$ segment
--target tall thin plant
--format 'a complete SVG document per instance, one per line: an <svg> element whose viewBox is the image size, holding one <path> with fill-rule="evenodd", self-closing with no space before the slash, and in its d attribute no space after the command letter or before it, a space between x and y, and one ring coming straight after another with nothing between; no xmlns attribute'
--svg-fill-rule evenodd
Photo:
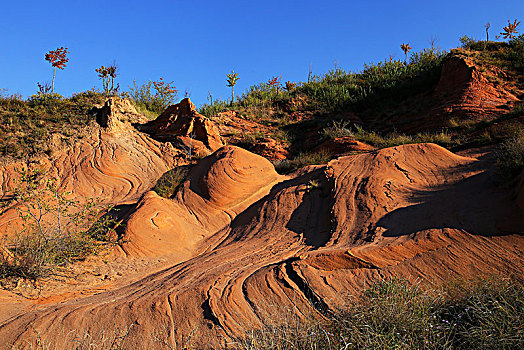
<svg viewBox="0 0 524 350"><path fill-rule="evenodd" d="M405 62L403 63L407 64L407 59L409 51L413 48L408 44L404 43L402 43L401 46L401 48L405 55Z"/></svg>
<svg viewBox="0 0 524 350"><path fill-rule="evenodd" d="M54 50L52 50L45 54L45 60L49 61L53 68L53 78L52 83L51 92L54 93L54 87L56 71L56 67L62 70L66 67L66 63L70 60L65 56L69 53L68 48L61 47Z"/></svg>
<svg viewBox="0 0 524 350"><path fill-rule="evenodd" d="M489 22L487 22L484 27L485 27L486 35L486 40L484 46L484 51L487 47L487 46L489 39L489 30L491 26L491 23Z"/></svg>
<svg viewBox="0 0 524 350"><path fill-rule="evenodd" d="M119 84L115 87L114 83L114 79L119 75L118 66L114 61L110 66L106 67L102 65L100 68L94 69L98 74L99 78L102 79L103 87L105 95L112 95L117 92L119 88Z"/></svg>
<svg viewBox="0 0 524 350"><path fill-rule="evenodd" d="M238 73L235 73L232 69L232 72L228 74L227 73L227 78L226 80L227 84L226 86L231 88L232 93L231 104L234 102L234 87L239 79L238 77Z"/></svg>

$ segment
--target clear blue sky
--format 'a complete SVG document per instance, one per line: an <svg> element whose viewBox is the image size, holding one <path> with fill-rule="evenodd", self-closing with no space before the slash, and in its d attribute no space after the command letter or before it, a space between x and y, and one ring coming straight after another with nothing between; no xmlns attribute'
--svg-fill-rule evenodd
<svg viewBox="0 0 524 350"><path fill-rule="evenodd" d="M428 46L430 37L434 35L440 48L448 49L459 45L458 38L465 34L479 39L484 37L484 24L489 20L492 25L490 33L493 38L510 19L524 20L524 0L478 0L404 1L400 0L364 1L304 0L300 1L274 0L252 1L143 1L123 0L14 1L0 0L0 30L2 34L2 48L0 52L0 88L8 89L10 93L20 93L26 97L36 92L36 83L52 80L52 68L44 58L45 52L64 46L70 48L69 62L64 71L57 70L55 91L66 96L95 87L102 88L94 68L109 64L114 60L119 64L121 75L116 79L125 91L135 78L139 84L162 77L175 83L181 98L187 88L197 106L206 102L209 90L215 98L227 98L231 92L225 85L225 75L234 69L240 76L236 91L240 92L252 85L282 74L283 80L302 81L306 80L310 63L316 75L333 68L335 60L345 70L360 70L365 62L378 62L392 55L398 58L404 57L399 44L407 41L416 51ZM524 31L522 23L519 33Z"/></svg>

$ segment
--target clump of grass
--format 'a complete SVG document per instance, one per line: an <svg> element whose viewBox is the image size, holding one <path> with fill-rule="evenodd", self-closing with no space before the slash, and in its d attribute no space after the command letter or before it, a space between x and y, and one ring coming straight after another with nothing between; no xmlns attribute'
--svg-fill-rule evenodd
<svg viewBox="0 0 524 350"><path fill-rule="evenodd" d="M502 143L496 153L497 157L498 172L502 180L512 180L524 170L524 132L521 132L520 134Z"/></svg>
<svg viewBox="0 0 524 350"><path fill-rule="evenodd" d="M331 159L329 154L325 151L321 150L323 151L308 153L302 153L298 155L292 159L287 159L281 160L274 162L275 169L278 173L283 174L288 173L305 166L310 165L314 165L323 164L327 163Z"/></svg>
<svg viewBox="0 0 524 350"><path fill-rule="evenodd" d="M429 290L403 279L392 279L377 282L357 298L350 300L349 309L335 312L325 320L311 317L289 321L289 317L283 316L284 322L268 322L262 329L248 330L238 344L241 349L433 349L521 349L524 345L524 289L521 284L503 280L481 280L449 284L443 288Z"/></svg>
<svg viewBox="0 0 524 350"><path fill-rule="evenodd" d="M192 167L188 165L176 167L168 171L161 176L153 188L156 193L162 197L167 198L171 198L181 183L186 179L189 172Z"/></svg>
<svg viewBox="0 0 524 350"><path fill-rule="evenodd" d="M291 139L290 135L285 131L280 129L277 129L270 134L270 137L277 141L282 142L289 142Z"/></svg>
<svg viewBox="0 0 524 350"><path fill-rule="evenodd" d="M329 139L333 139L341 137L353 137L355 136L353 132L349 126L348 128L349 122L339 121L333 121L332 125L328 127L323 130L323 136Z"/></svg>
<svg viewBox="0 0 524 350"><path fill-rule="evenodd" d="M454 140L451 135L444 131L433 133L426 132L413 135L408 135L396 132L393 132L383 136L373 131L367 131L358 125L355 126L356 130L353 135L358 140L372 145L378 148L386 148L405 144L422 143L435 143L444 147L449 147L457 144L461 140Z"/></svg>
<svg viewBox="0 0 524 350"><path fill-rule="evenodd" d="M239 145L248 148L248 149L254 146L257 142L265 137L264 133L261 133L263 132L256 130L258 131L250 132L246 132L242 133L242 137L239 142Z"/></svg>

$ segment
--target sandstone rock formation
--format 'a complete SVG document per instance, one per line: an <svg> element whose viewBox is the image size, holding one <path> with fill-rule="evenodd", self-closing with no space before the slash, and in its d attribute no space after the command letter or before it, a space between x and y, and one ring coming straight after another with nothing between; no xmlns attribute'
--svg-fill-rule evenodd
<svg viewBox="0 0 524 350"><path fill-rule="evenodd" d="M456 118L462 118L466 117L475 118L482 116L482 118L488 118L503 114L508 110L507 105L519 100L513 93L507 90L506 86L500 84L495 81L490 81L485 73L482 73L472 60L464 56L455 55L447 59L443 67L441 77L434 93L435 98L440 99L441 107L437 114L441 114L452 115ZM498 69L493 74L505 74L502 70Z"/></svg>
<svg viewBox="0 0 524 350"><path fill-rule="evenodd" d="M106 204L118 205L135 203L145 192L151 189L162 174L183 161L182 152L174 148L171 144L158 142L133 128L132 123L142 121L144 117L140 116L128 101L112 97L100 108L95 110L97 120L101 125L90 125L89 136L71 145L64 145L49 157L43 156L31 160L30 164L19 162L5 164L0 172L0 195L7 193L16 185L15 179L19 176L17 170L23 167L41 168L47 173L48 177L57 179L62 192L70 192L73 199L83 201L87 198L100 198ZM14 224L18 215L11 210L0 216L0 232L12 231L17 228Z"/></svg>
<svg viewBox="0 0 524 350"><path fill-rule="evenodd" d="M266 136L257 140L252 145L242 145L252 152L262 156L272 161L280 160L288 158L290 154L288 149L289 145L287 141L277 141L270 136L275 129L241 116L237 111L223 111L211 117L218 125L219 133L227 140L228 144L242 144L246 135L252 135L256 134Z"/></svg>
<svg viewBox="0 0 524 350"><path fill-rule="evenodd" d="M172 251L175 255L161 270L90 296L66 299L60 302L29 306L0 321L0 344L9 346L16 344L29 347L37 335L53 346L63 347L73 343L72 334L86 332L96 337L109 329L127 332L124 348L156 348L159 338L169 344L192 338L198 348L218 343L223 345L248 327L255 327L279 312L314 313L321 317L326 310L335 309L345 303L344 294L354 294L377 279L395 276L441 282L456 277L469 277L485 273L506 275L523 272L524 216L511 194L494 187L492 170L484 160L458 156L434 144L414 144L395 147L336 159L323 166L308 167L286 177L277 176L267 161L234 147L226 147L200 162L172 200L161 200L153 194L146 194L128 223L128 254L163 255Z"/></svg>
<svg viewBox="0 0 524 350"><path fill-rule="evenodd" d="M162 198L152 192L147 193L139 203L136 211L132 214L127 223L125 235L127 242L122 248L128 256L169 256L177 261L184 261L196 254L198 243L230 224L240 212L259 199L266 195L272 185L281 178L268 160L239 148L226 146L203 160L191 170L186 180L179 188L173 200Z"/></svg>
<svg viewBox="0 0 524 350"><path fill-rule="evenodd" d="M348 154L352 152L365 152L374 150L375 148L363 142L357 140L353 137L346 137L338 137L334 139L327 140L322 143L318 146L313 149L313 152L321 152L323 151L330 155L337 155Z"/></svg>
<svg viewBox="0 0 524 350"><path fill-rule="evenodd" d="M188 148L207 149L213 152L225 144L224 143L215 124L211 121L197 112L194 105L189 98L184 98L180 103L170 106L159 116L155 120L140 126L140 129L150 134L153 138L164 141L177 141Z"/></svg>
<svg viewBox="0 0 524 350"><path fill-rule="evenodd" d="M125 130L130 128L132 123L143 123L148 122L146 118L137 112L135 108L129 100L116 97L112 97L107 99L104 105L99 108L94 107L94 113L96 113L96 117L97 123L109 132L116 132Z"/></svg>

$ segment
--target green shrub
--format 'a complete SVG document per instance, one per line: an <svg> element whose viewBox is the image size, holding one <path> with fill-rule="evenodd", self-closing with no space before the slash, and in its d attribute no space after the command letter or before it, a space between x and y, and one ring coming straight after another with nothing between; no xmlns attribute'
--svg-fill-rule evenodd
<svg viewBox="0 0 524 350"><path fill-rule="evenodd" d="M218 113L223 112L229 110L230 104L226 101L218 100L216 100L209 104L204 104L198 109L198 113L199 113L207 117L211 117L217 114Z"/></svg>
<svg viewBox="0 0 524 350"><path fill-rule="evenodd" d="M3 242L6 249L0 256L0 280L21 279L36 280L53 274L57 266L63 266L82 259L97 252L108 242L116 243L116 235L114 231L117 225L115 220L109 216L102 216L112 208L101 204L100 201L88 198L84 204L67 198L69 194L60 191L54 179L46 179L44 172L38 170L30 171L22 169L19 174L15 188L6 194L7 201L2 204L2 210L13 209L17 211L21 224L21 229L16 232L16 237L7 242Z"/></svg>
<svg viewBox="0 0 524 350"><path fill-rule="evenodd" d="M132 101L139 112L149 117L155 117L160 114L169 106L175 103L178 91L172 86L172 82L168 83L164 82L162 78L158 81L149 81L139 86L137 84L135 79L132 86L129 87L129 91L122 94L123 97L128 98Z"/></svg>
<svg viewBox="0 0 524 350"><path fill-rule="evenodd" d="M155 185L152 190L162 197L169 198L173 196L179 186L187 177L191 168L188 164L184 166L179 166L168 171L161 176Z"/></svg>
<svg viewBox="0 0 524 350"><path fill-rule="evenodd" d="M524 169L524 132L521 132L520 134L502 143L496 153L497 157L498 172L502 180L511 180L520 174Z"/></svg>
<svg viewBox="0 0 524 350"><path fill-rule="evenodd" d="M408 64L398 60L387 60L377 64L365 65L364 69L359 73L346 72L338 68L330 71L321 77L315 75L309 83L304 83L295 89L295 93L303 93L313 101L316 109L327 112L333 112L353 108L365 108L374 107L376 99L387 100L397 100L438 82L445 53L435 49L426 49L420 52L413 53Z"/></svg>

